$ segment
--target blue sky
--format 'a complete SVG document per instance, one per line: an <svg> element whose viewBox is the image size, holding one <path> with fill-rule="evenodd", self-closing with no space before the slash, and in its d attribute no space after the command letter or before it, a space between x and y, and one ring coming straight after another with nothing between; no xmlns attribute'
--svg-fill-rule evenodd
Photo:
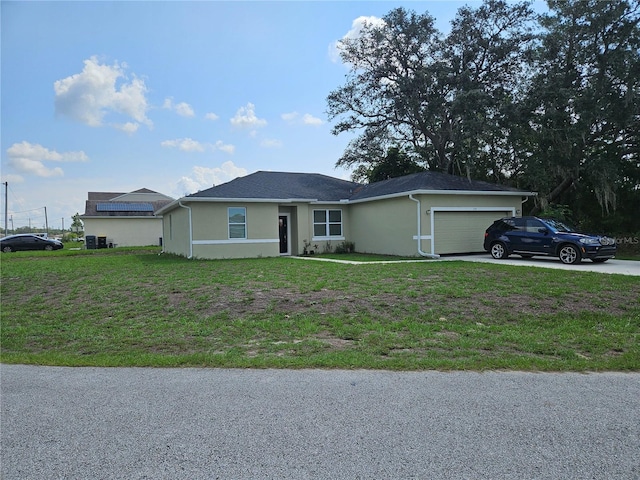
<svg viewBox="0 0 640 480"><path fill-rule="evenodd" d="M73 213L83 213L88 191L128 192L145 187L177 198L258 170L312 172L348 179L350 172L333 168L352 135L333 136L326 114L326 95L343 84L348 69L335 58L335 42L357 29L359 17L381 17L398 6L435 16L439 29L446 31L459 6L480 2L434 1L213 2L1 2L1 182L8 182L8 209L15 226L44 227L44 207L51 228L69 227ZM4 230L4 186L0 224Z"/></svg>

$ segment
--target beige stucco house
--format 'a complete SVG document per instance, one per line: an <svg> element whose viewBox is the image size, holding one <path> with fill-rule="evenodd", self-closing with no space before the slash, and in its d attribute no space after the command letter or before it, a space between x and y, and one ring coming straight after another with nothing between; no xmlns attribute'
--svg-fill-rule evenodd
<svg viewBox="0 0 640 480"><path fill-rule="evenodd" d="M162 219L154 215L154 211L159 209L171 203L173 198L151 190L145 188L129 193L99 192L89 192L84 214L80 216L84 224L85 238L93 236L102 240L106 246L138 246L159 245L163 234Z"/></svg>
<svg viewBox="0 0 640 480"><path fill-rule="evenodd" d="M523 203L536 193L520 191L502 186L434 172L423 172L365 185L318 174L260 171L176 200L157 210L155 215L162 216L164 251L192 258L225 258L266 257L303 254L305 248L322 252L328 244L333 248L343 242L353 242L356 252L409 256L428 256L482 251L484 231L496 218L521 215Z"/></svg>

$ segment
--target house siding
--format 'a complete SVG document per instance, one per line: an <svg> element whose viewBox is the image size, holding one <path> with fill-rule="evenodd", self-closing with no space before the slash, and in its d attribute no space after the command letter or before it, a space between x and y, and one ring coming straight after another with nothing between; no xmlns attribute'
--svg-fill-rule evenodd
<svg viewBox="0 0 640 480"><path fill-rule="evenodd" d="M484 231L491 223L483 223L488 218L496 219L521 209L520 196L481 195L414 195L420 202L421 243L420 248L423 252L440 254L478 251L476 243L470 242L473 248L469 250L465 243L459 242L460 227L468 223L475 211L481 212L482 220L474 222L483 227L470 232L470 236L479 238L481 248ZM417 204L408 195L351 205L350 235L347 239L354 242L356 251L360 252L406 256L418 256L417 221ZM444 218L449 208L463 210L452 214L449 219ZM432 231L432 208L434 217L435 235ZM492 212L484 212L483 209L496 209ZM432 239L434 246L432 253Z"/></svg>
<svg viewBox="0 0 640 480"><path fill-rule="evenodd" d="M311 216L312 214L308 204L304 203L298 203L294 205L296 213L295 222L292 222L292 232L294 227L296 232L295 239L295 246L292 253L297 251L297 254L302 254L304 250L304 244L305 240L309 242L312 237L312 223Z"/></svg>
<svg viewBox="0 0 640 480"><path fill-rule="evenodd" d="M177 208L163 216L163 248L166 253L170 253L187 257L190 255L189 242L189 211L184 208Z"/></svg>
<svg viewBox="0 0 640 480"><path fill-rule="evenodd" d="M161 218L151 217L113 217L97 218L83 217L85 236L90 235L94 235L97 237L107 237L107 241L119 246L141 246L158 245L160 237L163 237L163 226Z"/></svg>
<svg viewBox="0 0 640 480"><path fill-rule="evenodd" d="M191 255L196 258L242 258L279 256L278 217L278 206L274 204L243 202L228 202L197 203L193 202L186 205L191 209L192 223L192 238L193 244ZM246 207L246 239L230 239L228 228L228 207ZM174 231L173 239L167 238L165 252L189 256L188 223L188 209L179 209L185 211L182 215L186 216L186 223L184 232L179 235L174 235L177 228L175 217L171 220ZM169 227L169 216L180 210L176 209L164 214L164 223L166 232ZM182 239L186 237L186 244Z"/></svg>
<svg viewBox="0 0 640 480"><path fill-rule="evenodd" d="M349 240L355 243L355 250L362 253L370 253L409 256L417 255L417 244L413 237L416 233L417 228L416 209L416 203L412 201L406 196L351 205L350 226Z"/></svg>

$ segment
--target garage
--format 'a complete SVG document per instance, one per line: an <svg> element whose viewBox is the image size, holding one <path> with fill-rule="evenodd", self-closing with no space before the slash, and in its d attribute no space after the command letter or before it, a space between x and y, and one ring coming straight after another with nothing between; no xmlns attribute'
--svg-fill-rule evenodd
<svg viewBox="0 0 640 480"><path fill-rule="evenodd" d="M440 255L449 254L483 252L484 231L497 219L507 216L512 216L516 213L504 207L479 207L475 209L469 209L450 207L434 207L431 212L433 237L435 245L435 252Z"/></svg>

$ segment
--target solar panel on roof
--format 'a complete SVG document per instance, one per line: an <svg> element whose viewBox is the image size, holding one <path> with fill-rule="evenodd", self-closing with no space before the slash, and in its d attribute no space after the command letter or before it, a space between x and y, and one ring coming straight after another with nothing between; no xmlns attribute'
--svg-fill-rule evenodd
<svg viewBox="0 0 640 480"><path fill-rule="evenodd" d="M108 203L97 203L96 208L97 211L108 212L152 212L154 211L152 203L133 203L111 202Z"/></svg>

